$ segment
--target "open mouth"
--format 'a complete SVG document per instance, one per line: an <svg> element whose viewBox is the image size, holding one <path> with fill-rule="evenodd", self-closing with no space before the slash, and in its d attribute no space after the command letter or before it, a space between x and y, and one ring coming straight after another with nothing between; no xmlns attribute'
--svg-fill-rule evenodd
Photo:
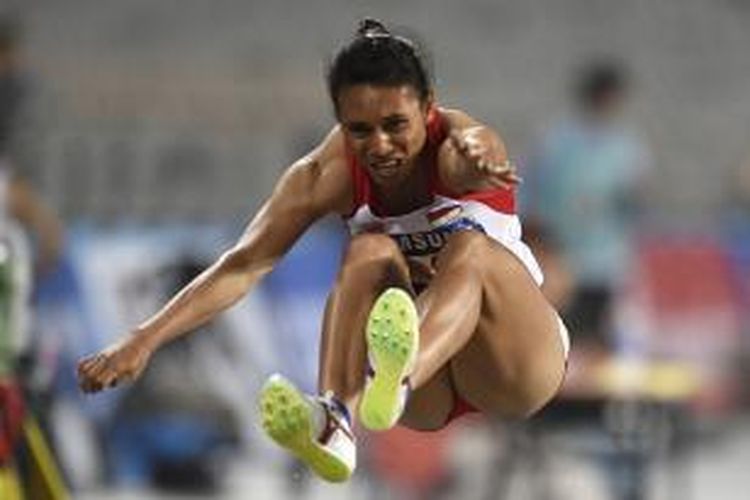
<svg viewBox="0 0 750 500"><path fill-rule="evenodd" d="M376 175L384 177L390 177L396 175L401 169L403 165L403 161L395 159L394 160L380 161L370 161L370 168Z"/></svg>

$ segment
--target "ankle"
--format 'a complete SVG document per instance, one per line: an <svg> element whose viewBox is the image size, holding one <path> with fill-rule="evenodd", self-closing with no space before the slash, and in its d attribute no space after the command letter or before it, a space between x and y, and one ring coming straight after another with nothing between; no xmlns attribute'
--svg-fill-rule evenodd
<svg viewBox="0 0 750 500"><path fill-rule="evenodd" d="M351 414L348 407L335 395L333 391L329 390L322 395L318 397L318 400L323 407L328 411L333 413L343 418L350 427L351 425Z"/></svg>

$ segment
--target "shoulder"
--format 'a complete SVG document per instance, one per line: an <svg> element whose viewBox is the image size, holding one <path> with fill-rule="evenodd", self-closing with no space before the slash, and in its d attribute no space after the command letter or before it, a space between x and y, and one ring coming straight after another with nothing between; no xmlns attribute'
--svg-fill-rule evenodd
<svg viewBox="0 0 750 500"><path fill-rule="evenodd" d="M306 195L309 201L319 207L321 211L330 212L347 213L351 210L353 194L352 182L348 169L346 149L343 136L339 126L334 126L319 145L306 155L294 162L284 175L285 182L297 184Z"/></svg>

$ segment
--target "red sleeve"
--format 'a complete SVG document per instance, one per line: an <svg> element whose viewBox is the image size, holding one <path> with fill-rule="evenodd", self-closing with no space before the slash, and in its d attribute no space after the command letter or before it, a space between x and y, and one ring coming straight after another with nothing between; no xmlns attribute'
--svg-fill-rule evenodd
<svg viewBox="0 0 750 500"><path fill-rule="evenodd" d="M498 211L508 214L516 214L515 188L506 189L502 188L490 190L474 192L458 196L442 183L438 175L437 158L439 148L448 137L449 132L447 119L440 113L438 109L434 108L428 117L428 140L432 150L433 158L433 169L430 177L431 189L437 194L457 199L478 201Z"/></svg>

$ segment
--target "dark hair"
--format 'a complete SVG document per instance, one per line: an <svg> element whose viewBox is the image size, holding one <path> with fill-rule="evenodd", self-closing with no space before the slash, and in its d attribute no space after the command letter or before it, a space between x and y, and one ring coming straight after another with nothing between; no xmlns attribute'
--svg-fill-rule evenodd
<svg viewBox="0 0 750 500"><path fill-rule="evenodd" d="M15 48L19 41L20 35L20 23L17 17L11 12L4 13L0 12L0 50L11 50Z"/></svg>
<svg viewBox="0 0 750 500"><path fill-rule="evenodd" d="M354 38L337 52L328 68L327 76L328 92L335 108L338 112L337 98L342 88L359 84L369 84L387 86L410 85L416 90L421 100L425 100L429 97L432 87L426 64L414 42L404 37L392 34L379 20L367 18L360 22Z"/></svg>
<svg viewBox="0 0 750 500"><path fill-rule="evenodd" d="M626 71L623 64L618 61L613 60L601 60L590 63L580 71L575 90L576 97L580 105L587 108L596 107L602 102L602 99L615 94L623 94L627 87L627 80Z"/></svg>

